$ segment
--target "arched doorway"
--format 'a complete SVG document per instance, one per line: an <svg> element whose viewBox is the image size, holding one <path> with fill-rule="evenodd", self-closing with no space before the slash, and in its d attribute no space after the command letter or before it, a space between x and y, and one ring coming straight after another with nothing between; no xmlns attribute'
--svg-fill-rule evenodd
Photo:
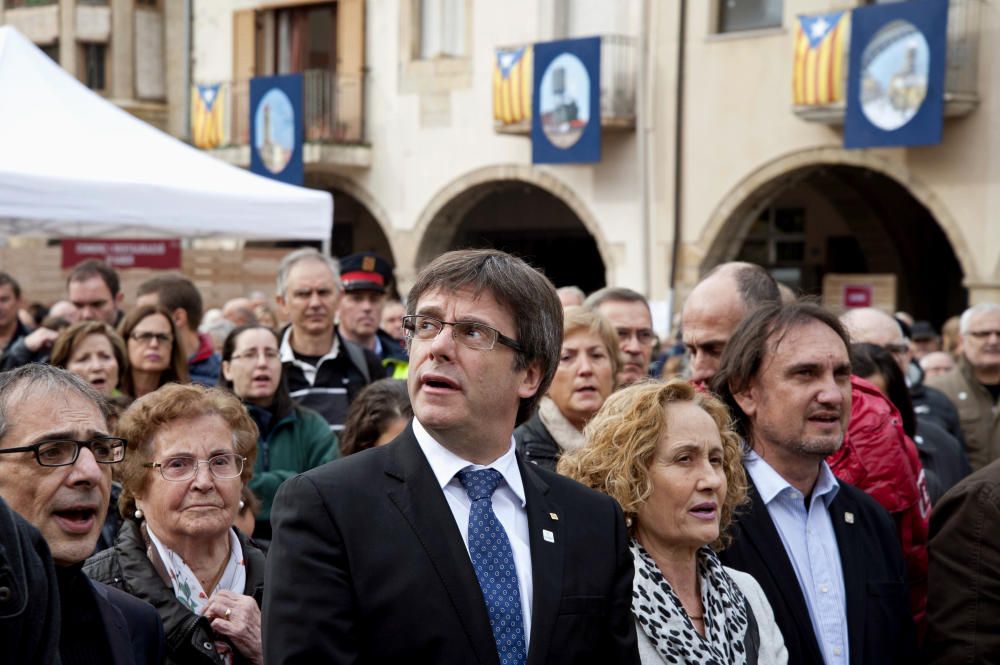
<svg viewBox="0 0 1000 665"><path fill-rule="evenodd" d="M518 255L542 270L556 286L577 285L587 293L605 286L605 265L597 243L580 218L565 201L538 185L520 180L495 180L474 185L456 195L439 209L428 225L418 255L418 269L443 251L464 248L496 248Z"/></svg>
<svg viewBox="0 0 1000 665"><path fill-rule="evenodd" d="M370 210L358 199L339 188L331 187L330 191L334 199L334 222L332 234L331 251L334 257L342 257L353 253L365 251L374 252L387 259L391 264L395 265L395 260L389 240Z"/></svg>
<svg viewBox="0 0 1000 665"><path fill-rule="evenodd" d="M761 185L736 206L713 243L702 269L726 260L748 260L765 266L780 280L805 293L819 294L826 273L893 273L897 277L897 307L937 325L966 306L968 296L962 285L963 271L955 250L932 212L898 181L881 172L862 166L839 163L813 164L791 170Z"/></svg>

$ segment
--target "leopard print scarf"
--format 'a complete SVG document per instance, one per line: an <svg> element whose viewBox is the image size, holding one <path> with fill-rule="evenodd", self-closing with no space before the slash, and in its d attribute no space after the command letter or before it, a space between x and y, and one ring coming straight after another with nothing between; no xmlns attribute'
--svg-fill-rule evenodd
<svg viewBox="0 0 1000 665"><path fill-rule="evenodd" d="M702 637L695 628L678 598L652 558L637 541L631 540L630 547L635 565L632 610L643 631L666 663L701 665L746 665L747 659L745 640L749 624L746 599L734 580L726 573L716 554L707 546L698 550L697 563L703 605L706 636Z"/></svg>

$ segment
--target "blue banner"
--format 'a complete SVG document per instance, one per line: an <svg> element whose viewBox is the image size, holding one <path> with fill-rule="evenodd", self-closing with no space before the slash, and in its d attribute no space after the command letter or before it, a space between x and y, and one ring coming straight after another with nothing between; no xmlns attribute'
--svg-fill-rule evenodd
<svg viewBox="0 0 1000 665"><path fill-rule="evenodd" d="M600 67L600 37L594 37L535 44L532 107L532 163L574 163L599 162L601 158Z"/></svg>
<svg viewBox="0 0 1000 665"><path fill-rule="evenodd" d="M251 155L250 170L254 173L299 186L303 183L303 74L291 74L278 76L253 78L250 82L250 141Z"/></svg>
<svg viewBox="0 0 1000 665"><path fill-rule="evenodd" d="M843 146L850 148L927 145L938 144L942 138L948 0L910 0L903 2L856 8L852 13L848 92Z"/></svg>

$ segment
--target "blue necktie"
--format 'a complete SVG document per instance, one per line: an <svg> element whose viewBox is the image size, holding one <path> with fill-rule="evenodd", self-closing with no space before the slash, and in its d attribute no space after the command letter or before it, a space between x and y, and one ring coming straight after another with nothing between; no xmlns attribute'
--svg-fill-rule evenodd
<svg viewBox="0 0 1000 665"><path fill-rule="evenodd" d="M517 573L509 539L492 508L492 495L504 477L494 469L473 470L467 469L457 474L471 501L468 529L469 550L475 571L484 596L501 665L523 665L526 660L525 637Z"/></svg>

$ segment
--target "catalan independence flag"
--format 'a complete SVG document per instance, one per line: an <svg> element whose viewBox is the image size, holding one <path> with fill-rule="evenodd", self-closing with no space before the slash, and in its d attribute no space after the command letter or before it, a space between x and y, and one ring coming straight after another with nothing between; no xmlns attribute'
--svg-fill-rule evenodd
<svg viewBox="0 0 1000 665"><path fill-rule="evenodd" d="M533 52L531 46L512 49L497 49L493 75L493 93L494 119L497 124L506 125L528 122L531 118L533 73Z"/></svg>
<svg viewBox="0 0 1000 665"><path fill-rule="evenodd" d="M195 85L192 97L191 122L192 139L196 147L203 149L212 149L222 144L224 124L223 120L224 106L221 93L221 83L212 85Z"/></svg>
<svg viewBox="0 0 1000 665"><path fill-rule="evenodd" d="M845 91L849 29L850 24L848 11L807 16L800 16L795 29L794 52L793 97L795 105L827 105L845 101Z"/></svg>

